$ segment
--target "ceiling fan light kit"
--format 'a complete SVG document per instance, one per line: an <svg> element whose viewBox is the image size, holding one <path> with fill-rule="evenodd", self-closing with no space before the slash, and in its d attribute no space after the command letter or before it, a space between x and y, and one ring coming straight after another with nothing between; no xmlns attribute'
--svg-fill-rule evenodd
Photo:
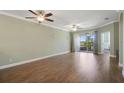
<svg viewBox="0 0 124 93"><path fill-rule="evenodd" d="M46 19L42 16L37 16L37 20L41 22L42 22Z"/></svg>
<svg viewBox="0 0 124 93"><path fill-rule="evenodd" d="M73 31L77 31L77 28L73 28Z"/></svg>
<svg viewBox="0 0 124 93"><path fill-rule="evenodd" d="M72 26L72 30L75 31L77 31L77 25L73 24Z"/></svg>

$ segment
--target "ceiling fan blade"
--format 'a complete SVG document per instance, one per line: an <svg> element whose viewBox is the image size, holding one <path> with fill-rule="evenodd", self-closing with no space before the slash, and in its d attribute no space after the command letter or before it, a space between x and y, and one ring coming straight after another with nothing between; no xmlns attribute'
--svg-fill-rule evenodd
<svg viewBox="0 0 124 93"><path fill-rule="evenodd" d="M46 18L45 20L52 22L54 22L54 20Z"/></svg>
<svg viewBox="0 0 124 93"><path fill-rule="evenodd" d="M53 15L52 13L49 13L45 14L45 17L49 17Z"/></svg>
<svg viewBox="0 0 124 93"><path fill-rule="evenodd" d="M37 17L24 17L27 19L35 19Z"/></svg>
<svg viewBox="0 0 124 93"><path fill-rule="evenodd" d="M27 10L30 12L34 14L35 15L36 15L38 14L31 10Z"/></svg>

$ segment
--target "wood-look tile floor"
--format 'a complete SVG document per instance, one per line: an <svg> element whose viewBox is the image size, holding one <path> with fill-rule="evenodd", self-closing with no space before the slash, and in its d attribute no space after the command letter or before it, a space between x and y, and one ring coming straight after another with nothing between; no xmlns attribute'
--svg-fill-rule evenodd
<svg viewBox="0 0 124 93"><path fill-rule="evenodd" d="M14 67L1 70L0 71L0 82L22 82L30 82L34 83L39 82L47 82L51 83L52 82L56 83L67 82L73 82L71 83L78 82L86 82L84 83L91 82L106 82L110 83L115 82L124 82L124 80L121 74L122 67L120 69L115 58L109 58L109 55L95 55L91 53L85 53L81 52L79 53L71 53L54 57L53 57L35 62L30 63Z"/></svg>

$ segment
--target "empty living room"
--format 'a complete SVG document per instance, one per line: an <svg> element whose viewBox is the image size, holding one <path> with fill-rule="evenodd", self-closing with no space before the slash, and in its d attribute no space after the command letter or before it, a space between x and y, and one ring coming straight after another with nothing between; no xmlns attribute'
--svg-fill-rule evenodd
<svg viewBox="0 0 124 93"><path fill-rule="evenodd" d="M123 93L124 89L124 0L0 0L0 93L107 93L105 92L114 93Z"/></svg>
<svg viewBox="0 0 124 93"><path fill-rule="evenodd" d="M124 12L120 10L77 10L0 10L0 43L1 41L0 48L0 82L3 83L43 83L47 82L48 83L118 83L124 83L124 68L123 70L124 56L123 58L124 53L123 49L124 45L124 22L123 18L124 16Z"/></svg>

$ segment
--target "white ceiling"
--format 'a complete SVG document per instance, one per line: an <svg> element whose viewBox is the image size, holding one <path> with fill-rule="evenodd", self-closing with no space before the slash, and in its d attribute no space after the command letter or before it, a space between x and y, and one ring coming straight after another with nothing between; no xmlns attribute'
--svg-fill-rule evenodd
<svg viewBox="0 0 124 93"><path fill-rule="evenodd" d="M53 14L53 16L49 18L54 19L54 22L53 23L51 22L44 21L43 25L44 24L45 24L56 27L63 29L69 30L73 29L70 27L74 24L75 24L79 25L81 29L80 30L93 28L97 28L98 27L114 21L117 21L118 19L118 11L114 10L48 10L44 11L47 13L48 12L52 12ZM22 18L25 18L27 16L35 16L27 10L1 10L0 12L2 12L12 15ZM109 20L105 20L105 18L109 18ZM36 20L32 20L35 21L36 23ZM30 20L28 19L27 19L25 20Z"/></svg>

